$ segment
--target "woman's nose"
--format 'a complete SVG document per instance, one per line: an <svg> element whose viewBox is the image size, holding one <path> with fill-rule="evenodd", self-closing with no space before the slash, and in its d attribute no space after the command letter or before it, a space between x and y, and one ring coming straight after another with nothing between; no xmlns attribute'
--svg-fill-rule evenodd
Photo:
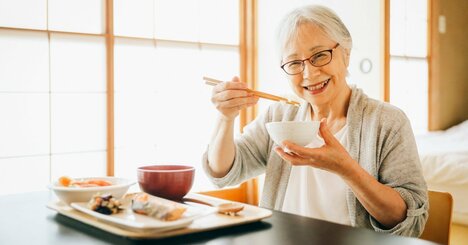
<svg viewBox="0 0 468 245"><path fill-rule="evenodd" d="M314 76L319 74L320 72L320 68L318 67L313 66L309 61L305 61L304 64L304 69L303 74L304 78L306 78Z"/></svg>

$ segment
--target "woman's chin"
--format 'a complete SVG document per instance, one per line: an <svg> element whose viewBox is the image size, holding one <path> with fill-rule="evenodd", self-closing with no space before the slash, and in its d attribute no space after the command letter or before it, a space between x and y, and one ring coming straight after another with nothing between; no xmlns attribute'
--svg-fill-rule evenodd
<svg viewBox="0 0 468 245"><path fill-rule="evenodd" d="M304 96L304 100L305 100L310 104L315 105L313 106L318 106L326 104L330 101L329 100L327 97L323 96L312 96L308 95L310 96Z"/></svg>

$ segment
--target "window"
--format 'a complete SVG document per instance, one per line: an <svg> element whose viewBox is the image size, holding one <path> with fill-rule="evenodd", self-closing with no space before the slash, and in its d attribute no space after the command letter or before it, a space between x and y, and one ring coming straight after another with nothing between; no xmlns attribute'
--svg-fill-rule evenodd
<svg viewBox="0 0 468 245"><path fill-rule="evenodd" d="M226 80L239 72L239 5L238 1L172 1L142 1L120 0L115 2L116 12L114 16L116 33L115 49L115 175L133 178L136 174L136 167L143 165L165 163L184 164L197 166L193 191L214 189L200 167L201 157L208 144L217 114L210 101L211 87L206 86L201 79L204 75Z"/></svg>
<svg viewBox="0 0 468 245"><path fill-rule="evenodd" d="M64 174L77 176L90 175L106 175L106 88L105 63L106 51L102 25L102 7L105 1L67 1L67 8L59 1L33 1L29 0L13 1L1 0L0 5L0 97L0 111L2 118L0 125L0 182L0 194L38 190L44 189L50 180Z"/></svg>
<svg viewBox="0 0 468 245"><path fill-rule="evenodd" d="M428 128L428 72L427 49L427 0L390 0L390 7L390 102L403 110L409 118L413 128L413 130L416 134L426 132Z"/></svg>
<svg viewBox="0 0 468 245"><path fill-rule="evenodd" d="M216 112L210 101L211 89L200 79L204 75L226 80L240 73L239 14L239 0L218 1L214 0L149 0L133 1L129 0L99 1L94 0L46 1L20 0L16 1L0 0L0 103L0 112L5 120L0 121L0 194L46 189L46 184L64 174L72 177L105 175L108 150L108 81L113 82L114 134L110 135L115 139L114 158L115 175L123 177L136 178L136 168L141 165L168 163L195 165L197 169L194 191L213 189L200 167L201 156L209 141ZM109 3L113 3L113 34L105 24ZM113 63L113 81L105 73ZM110 46L113 60L108 60Z"/></svg>

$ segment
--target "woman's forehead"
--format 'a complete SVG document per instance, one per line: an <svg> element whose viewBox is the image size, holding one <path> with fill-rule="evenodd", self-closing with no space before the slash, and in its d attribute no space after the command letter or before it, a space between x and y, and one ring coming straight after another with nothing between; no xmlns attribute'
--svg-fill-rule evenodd
<svg viewBox="0 0 468 245"><path fill-rule="evenodd" d="M309 54L323 50L324 48L327 49L333 42L323 30L315 25L310 23L306 23L298 26L295 32L295 35L292 35L288 41L283 49L283 56L284 58L297 56L302 55L305 53Z"/></svg>

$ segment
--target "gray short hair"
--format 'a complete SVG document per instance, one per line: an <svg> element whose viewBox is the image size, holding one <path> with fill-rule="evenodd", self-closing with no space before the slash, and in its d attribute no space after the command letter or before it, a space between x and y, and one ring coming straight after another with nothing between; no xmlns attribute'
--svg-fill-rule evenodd
<svg viewBox="0 0 468 245"><path fill-rule="evenodd" d="M345 53L349 55L352 47L352 38L347 28L338 16L334 11L326 7L318 5L307 5L295 9L286 15L281 22L278 28L278 53L281 60L282 52L292 40L296 38L298 34L298 28L301 24L308 23L313 24L322 29L326 35L333 40L339 43L341 47L345 49Z"/></svg>

